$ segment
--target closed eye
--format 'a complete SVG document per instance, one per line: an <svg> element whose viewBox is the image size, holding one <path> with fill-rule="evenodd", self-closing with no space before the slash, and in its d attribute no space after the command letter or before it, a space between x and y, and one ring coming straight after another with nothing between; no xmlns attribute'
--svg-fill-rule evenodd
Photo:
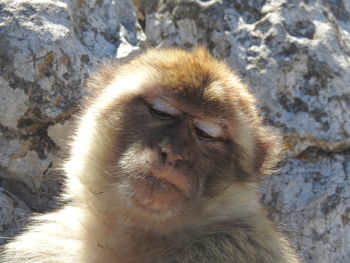
<svg viewBox="0 0 350 263"><path fill-rule="evenodd" d="M159 99L158 99L149 105L151 114L156 118L158 119L165 120L169 120L173 119L178 115L181 113L181 112L167 103Z"/></svg>
<svg viewBox="0 0 350 263"><path fill-rule="evenodd" d="M170 120L174 118L172 115L166 112L158 110L153 107L151 107L150 110L151 114L156 118L164 120Z"/></svg>
<svg viewBox="0 0 350 263"><path fill-rule="evenodd" d="M222 127L218 124L211 122L201 120L197 119L194 119L193 122L196 134L200 137L206 139L217 139L222 138L224 137L224 133Z"/></svg>
<svg viewBox="0 0 350 263"><path fill-rule="evenodd" d="M216 138L210 135L204 131L197 127L195 127L195 131L198 136L206 139L214 139Z"/></svg>

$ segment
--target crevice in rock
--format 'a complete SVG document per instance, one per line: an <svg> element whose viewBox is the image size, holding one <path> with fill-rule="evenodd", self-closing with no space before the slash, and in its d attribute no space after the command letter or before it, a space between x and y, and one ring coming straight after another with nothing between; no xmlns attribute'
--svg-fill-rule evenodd
<svg viewBox="0 0 350 263"><path fill-rule="evenodd" d="M0 186L7 191L17 197L21 197L21 199L32 211L41 213L50 211L59 207L60 203L58 199L59 194L62 188L63 184L62 176L53 176L53 174L46 173L42 176L44 177L40 187L37 192L33 192L26 184L18 180L13 179L9 178L0 178ZM4 169L0 167L0 171Z"/></svg>
<svg viewBox="0 0 350 263"><path fill-rule="evenodd" d="M338 141L334 142L320 139L309 135L303 135L295 133L285 133L285 140L287 144L291 145L289 150L293 152L293 156L299 159L311 152L317 151L329 154L338 154L350 151L350 140L342 141Z"/></svg>

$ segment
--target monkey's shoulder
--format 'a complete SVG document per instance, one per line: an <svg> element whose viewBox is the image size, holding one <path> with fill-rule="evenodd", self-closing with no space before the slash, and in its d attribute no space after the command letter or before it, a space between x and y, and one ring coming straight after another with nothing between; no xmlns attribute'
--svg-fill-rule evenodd
<svg viewBox="0 0 350 263"><path fill-rule="evenodd" d="M78 211L74 208L66 207L65 209L45 215L34 217L23 232L12 241L3 246L3 251L0 255L0 262L13 263L64 263L77 262L77 252L81 244L78 237L79 235L77 225L80 223L76 221L74 216Z"/></svg>
<svg viewBox="0 0 350 263"><path fill-rule="evenodd" d="M163 243L167 248L163 249L163 253L160 259L154 262L215 262L219 263L223 262L242 263L268 263L272 262L287 263L298 263L299 261L288 243L281 234L276 231L271 224L253 225L242 222L221 222L207 227L201 231L186 231L178 235Z"/></svg>

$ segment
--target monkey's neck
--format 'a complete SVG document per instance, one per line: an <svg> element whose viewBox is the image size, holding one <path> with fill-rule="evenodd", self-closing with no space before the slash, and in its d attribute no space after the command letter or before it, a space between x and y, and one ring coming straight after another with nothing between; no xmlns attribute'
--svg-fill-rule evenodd
<svg viewBox="0 0 350 263"><path fill-rule="evenodd" d="M187 233L190 233L194 237L202 235L214 227L235 224L243 224L255 227L265 216L260 206L256 192L256 186L253 184L244 184L246 185L233 186L215 197L208 200L202 212L190 220L185 224L180 224L175 228L171 228L171 224L164 224L156 229L139 220L138 222L128 220L127 215L122 211L118 211L108 212L95 209L90 205L84 209L82 221L84 236L84 246L88 246L84 251L93 251L91 255L87 255L87 260L96 255L100 255L93 262L119 262L114 259L120 258L124 262L144 262L141 260L129 260L136 255L151 258L149 254L159 248L159 244L173 243Z"/></svg>

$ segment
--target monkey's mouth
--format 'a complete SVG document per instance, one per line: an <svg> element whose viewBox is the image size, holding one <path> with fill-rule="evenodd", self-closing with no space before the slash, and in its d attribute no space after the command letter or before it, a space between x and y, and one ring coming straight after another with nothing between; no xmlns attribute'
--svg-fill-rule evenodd
<svg viewBox="0 0 350 263"><path fill-rule="evenodd" d="M163 169L161 170L151 171L135 181L135 198L137 203L143 207L150 210L155 211L160 211L176 207L176 205L180 203L189 197L190 189L190 185L186 176L180 173Z"/></svg>

